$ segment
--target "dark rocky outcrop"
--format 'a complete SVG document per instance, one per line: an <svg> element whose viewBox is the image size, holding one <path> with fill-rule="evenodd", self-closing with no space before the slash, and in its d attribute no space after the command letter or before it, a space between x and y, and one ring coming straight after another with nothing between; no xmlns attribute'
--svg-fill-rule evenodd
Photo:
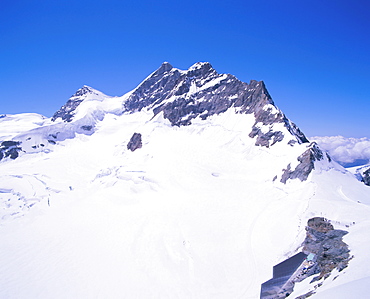
<svg viewBox="0 0 370 299"><path fill-rule="evenodd" d="M291 165L289 164L286 169L283 170L283 174L280 181L285 184L288 179L293 179L297 178L303 181L307 180L308 176L314 168L314 162L319 161L324 159L324 154L314 141L305 152L296 159L300 162L299 163L294 170L291 169Z"/></svg>
<svg viewBox="0 0 370 299"><path fill-rule="evenodd" d="M249 135L249 137L253 138L257 136L256 142L255 145L268 147L273 145L277 142L279 142L283 140L284 136L282 132L280 131L274 131L270 130L269 132L265 133L262 132L262 130L254 126L253 128L252 126L252 131Z"/></svg>
<svg viewBox="0 0 370 299"><path fill-rule="evenodd" d="M370 168L366 170L365 170L362 175L362 182L364 182L364 184L370 186Z"/></svg>
<svg viewBox="0 0 370 299"><path fill-rule="evenodd" d="M291 134L296 137L299 143L308 143L309 141L303 133L296 125L296 124L292 122L287 118L284 115L284 122L286 127Z"/></svg>
<svg viewBox="0 0 370 299"><path fill-rule="evenodd" d="M303 243L303 252L307 254L312 253L316 255L316 263L312 270L312 274L319 274L319 276L315 277L313 281L328 277L333 269L340 271L347 267L350 257L348 245L342 241L342 237L348 233L346 231L334 229L333 225L327 219L320 217L316 217L309 220L306 229L306 237Z"/></svg>
<svg viewBox="0 0 370 299"><path fill-rule="evenodd" d="M8 157L12 159L16 159L19 155L19 152L23 150L22 149L19 145L22 143L18 141L2 141L0 145L0 160L1 160Z"/></svg>
<svg viewBox="0 0 370 299"><path fill-rule="evenodd" d="M92 125L84 125L80 127L81 129L87 131L91 131L93 127Z"/></svg>
<svg viewBox="0 0 370 299"><path fill-rule="evenodd" d="M251 80L249 84L242 82L230 74L218 74L209 63L197 63L185 72L173 68L169 63L164 63L159 69L150 76L133 92L125 103L124 108L126 112L132 112L139 111L145 107L153 109L154 115L162 112L165 119L168 119L173 126L190 125L193 118L199 117L203 120L212 115L222 113L232 107L239 113L254 114L256 120L250 134L252 138L256 137L256 145L268 147L284 139L283 132L271 130L264 134L259 127L260 124L267 126L276 123L283 123L288 130L299 143L307 142L306 136L276 108L267 90L263 81Z"/></svg>
<svg viewBox="0 0 370 299"><path fill-rule="evenodd" d="M136 151L135 150L142 147L142 137L140 133L134 133L127 145L127 148L132 151Z"/></svg>

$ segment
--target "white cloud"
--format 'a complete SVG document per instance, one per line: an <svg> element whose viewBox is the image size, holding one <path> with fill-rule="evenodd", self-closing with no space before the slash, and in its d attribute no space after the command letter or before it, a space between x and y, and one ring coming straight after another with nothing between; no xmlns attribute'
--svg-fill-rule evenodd
<svg viewBox="0 0 370 299"><path fill-rule="evenodd" d="M363 160L370 160L370 139L366 138L348 138L341 136L326 136L324 137L311 137L309 141L316 141L322 149L328 151L330 156L336 161L342 163L350 163L360 159Z"/></svg>

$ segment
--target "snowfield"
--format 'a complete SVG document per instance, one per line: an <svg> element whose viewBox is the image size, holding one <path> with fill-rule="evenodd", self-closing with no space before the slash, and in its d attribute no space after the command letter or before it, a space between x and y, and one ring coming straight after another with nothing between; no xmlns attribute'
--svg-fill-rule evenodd
<svg viewBox="0 0 370 299"><path fill-rule="evenodd" d="M20 133L39 127L45 124L49 119L39 114L33 113L21 113L23 114L7 115L0 115L0 140L7 140L11 139Z"/></svg>
<svg viewBox="0 0 370 299"><path fill-rule="evenodd" d="M349 290L363 296L367 293L366 286L370 276L369 263L370 195L369 188L359 182L341 167L329 169L327 165L314 172L307 181L289 180L286 185L272 179L280 173L296 150L296 157L306 144L288 148L282 144L269 148L256 147L244 128L253 125L252 116L228 112L186 127L173 127L159 116L153 120L147 111L119 116L108 114L99 124L97 132L91 136L81 135L63 141L50 152L24 155L13 161L1 162L1 203L0 298L259 298L260 284L270 278L273 265L295 253L305 237L305 224L310 217L321 216L331 219L335 227L349 231L345 238L354 256L349 265L336 279L329 277L312 298L323 298ZM126 146L133 132L140 132L143 137L143 147L131 153ZM310 287L308 283L304 288L297 286L297 296L306 293Z"/></svg>

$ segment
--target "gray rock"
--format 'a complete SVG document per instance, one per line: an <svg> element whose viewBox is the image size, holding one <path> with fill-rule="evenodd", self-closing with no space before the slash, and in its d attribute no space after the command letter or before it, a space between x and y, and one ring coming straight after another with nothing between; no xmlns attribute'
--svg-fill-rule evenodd
<svg viewBox="0 0 370 299"><path fill-rule="evenodd" d="M21 144L21 142L17 141L3 141L1 144L1 148L7 149L11 147L15 147Z"/></svg>
<svg viewBox="0 0 370 299"><path fill-rule="evenodd" d="M91 131L93 127L92 125L84 125L80 127L82 128L80 129L87 131Z"/></svg>
<svg viewBox="0 0 370 299"><path fill-rule="evenodd" d="M307 254L312 253L316 254L316 265L312 274L316 274L321 273L313 281L329 276L333 269L337 269L341 272L347 266L350 259L349 249L347 244L343 242L342 237L348 233L348 232L341 230L336 230L327 219L320 217L317 217L310 219L306 228L306 237L303 243L303 252Z"/></svg>
<svg viewBox="0 0 370 299"><path fill-rule="evenodd" d="M0 160L1 160L8 157L13 160L17 158L19 156L19 152L23 150L22 149L20 146L21 142L19 141L2 141L0 147Z"/></svg>
<svg viewBox="0 0 370 299"><path fill-rule="evenodd" d="M289 119L284 116L285 127L287 128L292 135L296 137L299 143L308 143L309 141L305 136L301 130L297 127L295 123L291 122Z"/></svg>
<svg viewBox="0 0 370 299"><path fill-rule="evenodd" d="M280 131L274 131L270 130L270 131L266 133L262 133L261 129L257 128L256 126L252 127L252 132L248 135L252 138L257 137L255 145L269 147L270 145L270 141L272 140L271 146L278 142L282 141L284 137L283 133Z"/></svg>
<svg viewBox="0 0 370 299"><path fill-rule="evenodd" d="M322 160L324 158L324 154L314 141L313 143L310 144L308 149L300 156L296 159L300 162L294 170L291 169L291 165L289 164L286 169L283 170L283 174L280 181L285 184L288 179L295 179L297 178L303 181L307 180L308 176L314 168L314 162Z"/></svg>
<svg viewBox="0 0 370 299"><path fill-rule="evenodd" d="M333 225L329 221L322 217L315 217L308 220L307 225L308 227L313 229L318 232L325 233L329 232L334 230L334 229Z"/></svg>
<svg viewBox="0 0 370 299"><path fill-rule="evenodd" d="M367 170L363 172L362 176L362 180L366 186L367 185L370 186L370 168L368 169Z"/></svg>
<svg viewBox="0 0 370 299"><path fill-rule="evenodd" d="M146 80L140 84L125 103L124 106L125 111L134 112L139 111L143 108L153 104L154 102L161 103L164 99L168 98L170 94L174 94L174 90L177 83L178 78L181 76L179 70L173 70L172 66L168 63L163 63L160 68L156 71Z"/></svg>
<svg viewBox="0 0 370 299"><path fill-rule="evenodd" d="M136 151L135 150L142 147L142 137L140 133L134 133L127 145L127 148L132 151Z"/></svg>

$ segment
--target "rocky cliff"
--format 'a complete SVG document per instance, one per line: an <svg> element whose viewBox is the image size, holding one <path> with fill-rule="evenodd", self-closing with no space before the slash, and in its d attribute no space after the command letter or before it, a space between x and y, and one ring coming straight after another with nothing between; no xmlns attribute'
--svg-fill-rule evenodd
<svg viewBox="0 0 370 299"><path fill-rule="evenodd" d="M361 175L361 179L364 184L368 186L370 186L370 167L367 168L369 169L364 170Z"/></svg>
<svg viewBox="0 0 370 299"><path fill-rule="evenodd" d="M347 244L343 242L342 237L346 235L346 231L334 229L333 225L327 219L320 217L316 217L309 220L306 229L307 233L305 241L303 243L303 251L307 254L312 253L316 255L316 261L315 265L312 269L312 274L319 274L313 281L328 277L333 269L340 271L347 267L350 259L349 249Z"/></svg>

